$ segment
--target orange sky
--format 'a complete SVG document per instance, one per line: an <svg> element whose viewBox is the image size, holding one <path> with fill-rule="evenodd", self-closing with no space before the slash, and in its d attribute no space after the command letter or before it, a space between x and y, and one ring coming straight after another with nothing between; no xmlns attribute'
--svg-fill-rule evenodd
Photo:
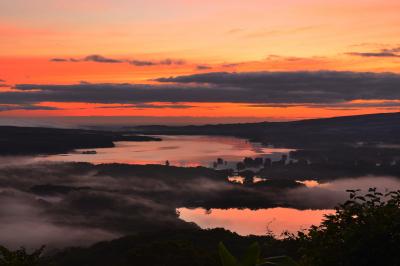
<svg viewBox="0 0 400 266"><path fill-rule="evenodd" d="M8 90L18 84L75 84L83 81L94 83L154 83L153 79L164 77L223 71L232 72L269 71L309 71L328 70L366 72L400 72L400 2L396 0L326 0L253 0L249 1L229 0L213 1L155 0L141 1L119 0L38 0L34 1L15 0L0 2L0 81L0 91ZM252 107L249 103L179 103L190 105L190 108L162 108L162 116L273 117L291 119L395 111L400 108L365 107L341 108L296 106L286 107ZM3 94L0 93L0 115L5 117L22 116L160 116L160 108L103 108L83 103L38 103L37 106L55 106L59 110L1 110ZM94 54L121 61L117 63L85 61L85 57ZM130 61L151 62L147 65L133 65ZM163 63L167 58L179 63ZM64 62L53 62L54 58L67 60Z"/></svg>

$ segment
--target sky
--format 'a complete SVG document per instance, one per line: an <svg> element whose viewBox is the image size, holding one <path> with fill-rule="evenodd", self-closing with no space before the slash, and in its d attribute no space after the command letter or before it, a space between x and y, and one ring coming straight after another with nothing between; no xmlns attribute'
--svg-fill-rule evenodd
<svg viewBox="0 0 400 266"><path fill-rule="evenodd" d="M85 117L96 118L97 122L111 123L115 117L130 118L134 121L169 121L214 121L239 121L270 120L274 121L400 111L400 2L396 0L253 0L246 1L230 0L149 0L145 1L125 0L15 0L0 2L0 119L38 119L60 117L81 119Z"/></svg>

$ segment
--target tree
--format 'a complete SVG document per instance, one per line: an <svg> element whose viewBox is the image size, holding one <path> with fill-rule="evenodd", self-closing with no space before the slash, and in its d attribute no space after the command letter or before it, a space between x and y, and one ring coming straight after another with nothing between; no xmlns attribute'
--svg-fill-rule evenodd
<svg viewBox="0 0 400 266"><path fill-rule="evenodd" d="M274 266L272 265L279 266L297 266L298 264L290 258L286 256L272 257L265 259L261 258L261 250L259 244L256 242L249 246L243 258L239 260L232 255L227 249L222 242L219 245L219 253L222 265L223 266L263 266L261 265L269 266L267 265Z"/></svg>
<svg viewBox="0 0 400 266"><path fill-rule="evenodd" d="M42 257L42 254L44 250L44 246L36 250L32 253L31 254L27 253L26 249L25 248L21 248L15 251L11 251L6 248L2 246L0 246L0 265L3 266L41 266L48 265Z"/></svg>
<svg viewBox="0 0 400 266"><path fill-rule="evenodd" d="M322 266L340 265L345 266L356 265L360 266L367 265L400 265L399 249L400 245L400 191L390 192L384 195L374 188L370 188L368 194L361 196L359 194L359 190L349 190L350 194L350 200L337 207L335 214L328 215L320 226L313 226L307 233L299 233L298 238L301 248L299 251L302 255L302 265L313 266L315 265Z"/></svg>

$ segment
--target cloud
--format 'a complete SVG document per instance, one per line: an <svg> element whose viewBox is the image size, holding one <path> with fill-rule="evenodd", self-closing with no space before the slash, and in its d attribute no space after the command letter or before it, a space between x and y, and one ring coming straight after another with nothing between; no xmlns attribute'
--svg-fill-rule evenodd
<svg viewBox="0 0 400 266"><path fill-rule="evenodd" d="M185 64L185 61L181 60L165 59L160 61L155 61L137 60L128 60L127 62L132 65L139 66L146 66L165 65L181 65Z"/></svg>
<svg viewBox="0 0 400 266"><path fill-rule="evenodd" d="M211 66L203 65L197 65L196 68L198 70L209 70L213 68Z"/></svg>
<svg viewBox="0 0 400 266"><path fill-rule="evenodd" d="M99 84L85 83L66 85L19 84L15 86L14 91L0 92L0 104L34 105L43 102L76 102L130 104L139 104L157 102L171 103L194 102L217 102L263 104L326 104L343 103L356 100L400 100L400 75L391 73L347 72L318 71L316 72L243 72L239 73L217 72L155 79L160 84Z"/></svg>
<svg viewBox="0 0 400 266"><path fill-rule="evenodd" d="M51 58L50 61L53 62L68 62L69 60L70 59L60 58Z"/></svg>
<svg viewBox="0 0 400 266"><path fill-rule="evenodd" d="M157 61L146 60L130 59L118 59L107 57L105 57L101 55L93 54L80 59L74 58L51 58L50 61L53 62L85 62L108 63L113 63L111 64L120 63L127 63L136 66L142 67L146 66L167 65L181 65L185 64L185 60L171 59L165 59Z"/></svg>
<svg viewBox="0 0 400 266"><path fill-rule="evenodd" d="M399 99L400 95L399 84L400 86L400 75L391 73L372 73L323 71L311 72L244 72L240 73L218 72L166 78L160 78L156 81L163 83L174 83L179 85L186 84L200 84L209 86L210 93L225 93L226 101L254 103L328 103L343 102L360 99L370 100L375 99Z"/></svg>
<svg viewBox="0 0 400 266"><path fill-rule="evenodd" d="M350 52L352 53L347 53L347 54L355 56L370 57L400 57L400 55L392 52Z"/></svg>
<svg viewBox="0 0 400 266"><path fill-rule="evenodd" d="M89 55L85 57L80 59L72 58L66 59L68 58L51 58L50 61L53 62L88 62L107 63L122 63L126 61L110 58L99 55L93 54L94 55Z"/></svg>
<svg viewBox="0 0 400 266"><path fill-rule="evenodd" d="M379 51L375 52L353 52L347 53L348 55L366 57L400 57L400 47L394 47L396 48L384 49L380 49Z"/></svg>
<svg viewBox="0 0 400 266"><path fill-rule="evenodd" d="M372 100L370 101L353 101L349 102L331 103L317 104L319 103L309 104L308 103L307 107L312 108L328 108L332 110L352 110L356 109L374 107L372 108L396 109L400 109L400 100L388 100L376 101ZM261 108L268 107L275 107L286 108L295 106L298 104L288 104L284 103L282 104L250 104L249 107L257 107Z"/></svg>
<svg viewBox="0 0 400 266"><path fill-rule="evenodd" d="M104 57L100 55L90 55L88 56L87 56L82 60L86 61L102 63L121 63L124 61L116 59L115 59Z"/></svg>
<svg viewBox="0 0 400 266"><path fill-rule="evenodd" d="M163 109L167 108L178 109L186 109L196 107L192 105L191 105L175 103L156 104L148 103L139 103L135 104L129 104L114 106L116 105L108 106L99 106L95 108L106 108L104 109L110 108L114 108L139 109Z"/></svg>
<svg viewBox="0 0 400 266"><path fill-rule="evenodd" d="M396 48L387 49L383 49L383 51L392 52L400 53L400 47L396 47Z"/></svg>
<svg viewBox="0 0 400 266"><path fill-rule="evenodd" d="M47 106L40 106L36 105L24 104L10 105L6 104L4 105L0 103L0 112L6 111L21 110L59 110L59 108Z"/></svg>
<svg viewBox="0 0 400 266"><path fill-rule="evenodd" d="M156 63L151 61L137 60L129 60L129 62L128 60L129 64L137 66L152 66L156 65Z"/></svg>
<svg viewBox="0 0 400 266"><path fill-rule="evenodd" d="M246 63L229 63L227 64L223 64L222 67L231 68L229 67L234 67L245 64Z"/></svg>
<svg viewBox="0 0 400 266"><path fill-rule="evenodd" d="M159 64L162 65L182 65L186 63L184 60L169 59L166 59L159 61Z"/></svg>
<svg viewBox="0 0 400 266"><path fill-rule="evenodd" d="M169 108L178 109L186 109L196 107L192 105L180 104L176 103L162 104L155 104L143 103L139 103L141 104L136 104L135 103L134 108L143 109L154 109L152 108L159 109Z"/></svg>
<svg viewBox="0 0 400 266"><path fill-rule="evenodd" d="M2 83L7 82L5 80L1 79L0 78L0 83Z"/></svg>

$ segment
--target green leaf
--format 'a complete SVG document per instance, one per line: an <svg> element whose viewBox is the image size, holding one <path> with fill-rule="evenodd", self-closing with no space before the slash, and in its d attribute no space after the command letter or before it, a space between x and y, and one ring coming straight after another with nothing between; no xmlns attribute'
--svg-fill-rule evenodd
<svg viewBox="0 0 400 266"><path fill-rule="evenodd" d="M261 253L259 244L256 242L251 245L248 248L241 262L241 265L244 266L256 266L259 262L260 255Z"/></svg>
<svg viewBox="0 0 400 266"><path fill-rule="evenodd" d="M230 253L222 242L220 242L219 245L219 254L221 262L223 266L239 266L235 257Z"/></svg>
<svg viewBox="0 0 400 266"><path fill-rule="evenodd" d="M285 266L300 266L294 260L289 257L285 256L279 256L277 257L272 257L264 259L261 264L259 264L260 266L262 265L266 265Z"/></svg>

